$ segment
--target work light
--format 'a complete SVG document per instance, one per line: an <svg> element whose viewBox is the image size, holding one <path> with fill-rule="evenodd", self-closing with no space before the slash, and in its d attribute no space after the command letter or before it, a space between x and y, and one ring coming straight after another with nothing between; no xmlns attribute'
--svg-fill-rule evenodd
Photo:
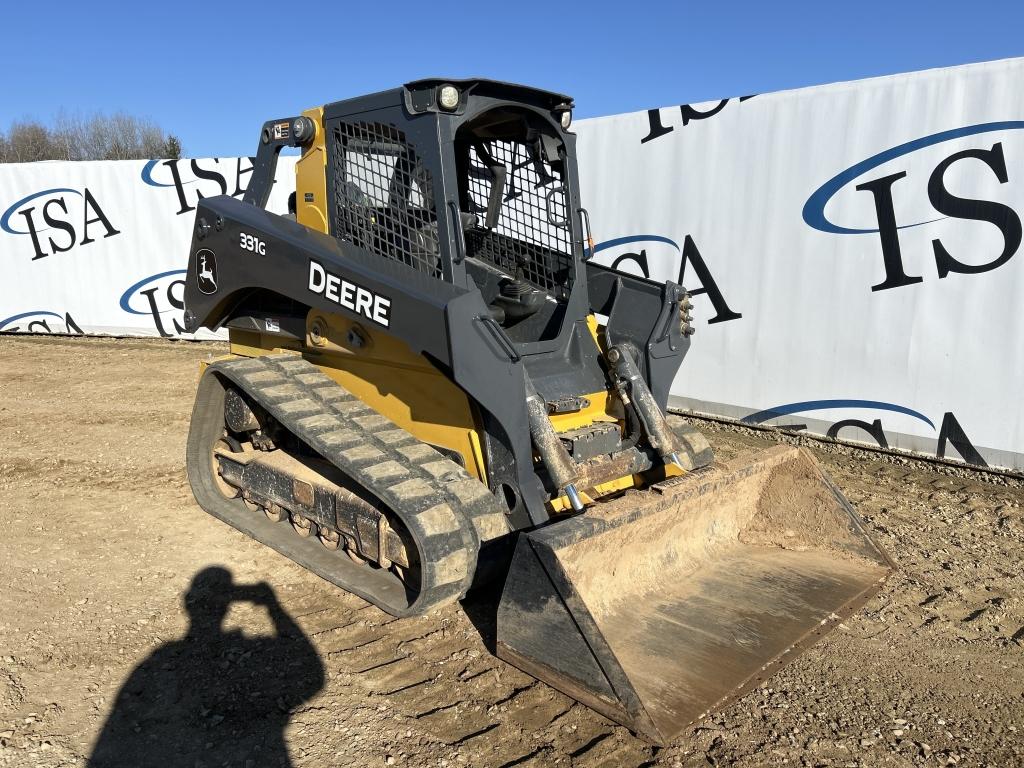
<svg viewBox="0 0 1024 768"><path fill-rule="evenodd" d="M459 102L459 91L454 85L443 85L439 91L439 103L442 108L448 111L455 110Z"/></svg>

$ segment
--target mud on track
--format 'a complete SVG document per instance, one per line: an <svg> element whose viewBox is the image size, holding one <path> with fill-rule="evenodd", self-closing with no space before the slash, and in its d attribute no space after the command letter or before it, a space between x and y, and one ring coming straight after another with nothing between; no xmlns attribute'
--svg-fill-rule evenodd
<svg viewBox="0 0 1024 768"><path fill-rule="evenodd" d="M224 352L222 346L167 342L0 337L0 766L83 766L110 715L135 752L165 766L192 766L335 765L481 766L802 765L1024 765L1024 487L1002 477L993 482L908 461L824 447L815 452L902 569L860 613L763 686L657 751L596 714L490 656L486 605L453 606L432 617L395 621L200 512L183 478L184 445L198 361ZM249 587L234 588L222 629L182 644L191 620L183 601L194 577L215 564L229 570L236 586L269 582L277 603ZM722 459L766 447L774 437L702 423ZM282 613L302 629L276 645L270 638ZM202 623L192 599L193 632ZM142 663L122 697L117 691Z"/></svg>

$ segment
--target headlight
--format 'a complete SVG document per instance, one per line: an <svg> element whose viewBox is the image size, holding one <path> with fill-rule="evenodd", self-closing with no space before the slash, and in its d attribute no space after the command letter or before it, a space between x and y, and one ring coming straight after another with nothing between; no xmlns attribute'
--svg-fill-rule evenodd
<svg viewBox="0 0 1024 768"><path fill-rule="evenodd" d="M572 118L572 114L571 110L566 110L561 113L560 118L560 123L563 130L568 130L571 124Z"/></svg>
<svg viewBox="0 0 1024 768"><path fill-rule="evenodd" d="M459 91L454 85L444 85L439 90L438 100L441 107L448 111L452 111L456 109L459 103Z"/></svg>

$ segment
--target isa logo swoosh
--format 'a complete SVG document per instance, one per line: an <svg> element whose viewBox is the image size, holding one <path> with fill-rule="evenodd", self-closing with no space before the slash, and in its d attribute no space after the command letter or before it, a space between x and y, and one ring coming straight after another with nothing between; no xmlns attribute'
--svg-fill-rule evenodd
<svg viewBox="0 0 1024 768"><path fill-rule="evenodd" d="M973 125L940 132L903 143L867 158L840 172L827 181L808 198L802 209L802 218L807 225L822 232L845 235L878 233L879 228L856 228L841 225L828 219L824 210L829 202L848 185L875 168L896 159L935 145L967 137L989 133L1024 129L1024 121L1001 121ZM914 227L940 220L945 217L899 225L898 230Z"/></svg>

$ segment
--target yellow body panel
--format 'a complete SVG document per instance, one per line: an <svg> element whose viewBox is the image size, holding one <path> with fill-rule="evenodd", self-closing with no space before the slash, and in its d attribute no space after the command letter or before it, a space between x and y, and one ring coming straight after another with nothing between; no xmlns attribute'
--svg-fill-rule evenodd
<svg viewBox="0 0 1024 768"><path fill-rule="evenodd" d="M603 390L598 392L582 395L591 403L585 408L576 412L561 414L551 414L550 420L556 432L563 432L586 426L596 421L622 421L609 412L610 407L614 407L615 403L610 400L608 391ZM591 314L587 316L587 326L596 344L603 350L603 335L595 315Z"/></svg>
<svg viewBox="0 0 1024 768"><path fill-rule="evenodd" d="M295 170L296 178L296 221L319 232L328 233L326 178L327 154L325 148L325 133L323 123L323 108L319 107L303 112L303 115L311 119L316 127L316 133L312 142L303 149L301 158L296 162Z"/></svg>
<svg viewBox="0 0 1024 768"><path fill-rule="evenodd" d="M473 410L466 394L438 371L421 355L412 352L406 344L382 332L370 331L360 324L337 315L313 311L307 317L307 335L305 345L283 343L281 338L253 332L230 330L231 352L236 355L255 356L288 350L300 352L324 373L380 413L424 442L458 452L462 456L468 473L486 483L486 467ZM349 341L349 333L357 333L363 345L358 348Z"/></svg>
<svg viewBox="0 0 1024 768"><path fill-rule="evenodd" d="M582 395L589 401L589 405L579 411L559 414L551 414L549 418L556 432L564 432L586 426L598 421L615 422L620 420L608 413L609 404L609 396L607 391L603 391Z"/></svg>

